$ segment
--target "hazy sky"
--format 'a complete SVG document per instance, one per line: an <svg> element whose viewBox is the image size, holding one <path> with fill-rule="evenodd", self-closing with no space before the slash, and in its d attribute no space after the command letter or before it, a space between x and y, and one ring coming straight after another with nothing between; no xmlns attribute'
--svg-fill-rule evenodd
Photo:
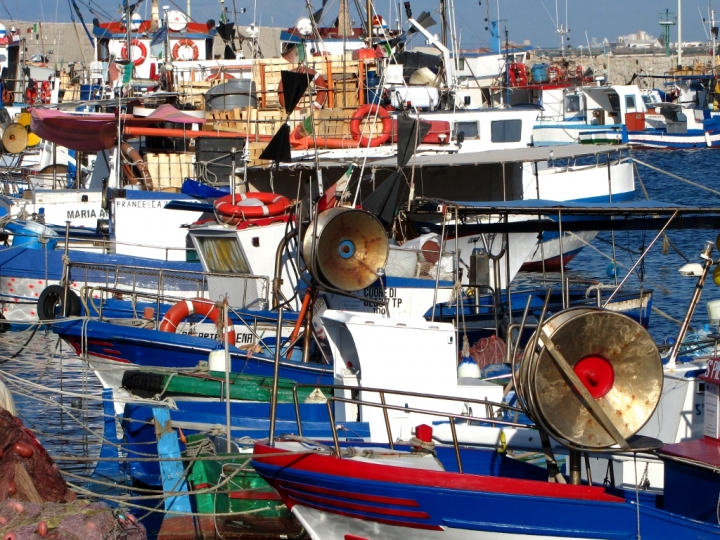
<svg viewBox="0 0 720 540"><path fill-rule="evenodd" d="M659 14L667 9L674 14L678 9L678 0L567 0L567 19L566 14L566 0L481 0L481 5L475 0L445 0L449 6L454 2L457 28L464 48L488 45L489 39L485 19L496 20L499 8L501 29L508 28L510 40L520 43L527 39L535 46L559 46L560 38L556 31L558 23L569 29L570 44L574 47L592 42L594 37L599 43L605 38L614 42L617 37L643 30L656 37L662 33L658 20ZM245 28L253 19L262 26L292 26L297 19L307 14L304 0L224 0L231 13L244 7L248 12L239 16L240 27ZM70 21L69 0L0 0L0 18L19 20ZM684 42L706 40L707 26L703 27L702 17L708 18L710 2L706 0L682 0L682 36ZM210 18L219 19L220 11L220 0L160 0L161 5L177 6L185 10L189 1L192 19L203 22ZM118 5L125 0L76 0L87 22L93 19L87 5L116 18ZM377 0L376 9L394 25L400 2L389 0ZM440 0L411 0L413 13L416 17L423 9L435 14ZM338 0L327 0L327 11L332 14L323 22L330 23L336 17ZM150 0L146 0L140 10L141 15L149 15ZM671 40L677 40L677 27L672 27ZM312 0L313 9L319 8L322 0ZM352 6L351 13L357 23L358 16ZM720 0L715 1L720 12ZM556 21L556 6L560 21ZM366 0L358 0L364 5ZM431 29L437 31L438 25Z"/></svg>

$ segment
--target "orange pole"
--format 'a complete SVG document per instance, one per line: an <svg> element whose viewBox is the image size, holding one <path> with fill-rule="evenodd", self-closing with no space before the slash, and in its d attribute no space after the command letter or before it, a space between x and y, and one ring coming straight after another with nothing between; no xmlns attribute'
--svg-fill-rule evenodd
<svg viewBox="0 0 720 540"><path fill-rule="evenodd" d="M304 319L311 299L312 293L311 288L308 288L305 295L297 320L289 341L291 344L296 339L298 335ZM291 345L286 354L286 358L290 360L293 350L294 346ZM280 342L280 337L275 338Z"/></svg>
<svg viewBox="0 0 720 540"><path fill-rule="evenodd" d="M326 60L326 68L327 78L326 83L328 87L328 108L333 109L334 107L334 85L333 80L332 61L328 58Z"/></svg>
<svg viewBox="0 0 720 540"><path fill-rule="evenodd" d="M359 76L358 85L358 105L365 105L364 82L364 70L365 66L362 58L358 63L358 78Z"/></svg>
<svg viewBox="0 0 720 540"><path fill-rule="evenodd" d="M231 138L246 137L246 134L228 132L173 129L125 126L123 134L130 137L145 136L158 136L184 138ZM273 135L256 135L250 138L261 141L270 141Z"/></svg>

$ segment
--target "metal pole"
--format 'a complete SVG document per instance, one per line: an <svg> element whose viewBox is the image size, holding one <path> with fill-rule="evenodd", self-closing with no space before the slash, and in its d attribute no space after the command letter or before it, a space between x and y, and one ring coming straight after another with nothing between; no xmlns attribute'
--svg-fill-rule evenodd
<svg viewBox="0 0 720 540"><path fill-rule="evenodd" d="M229 310L227 297L224 298L223 305L223 328L222 328L225 353L225 388L226 410L226 422L227 444L226 450L229 454L231 451L231 404L230 399L231 395L230 382L230 377L231 363L229 351L229 338L228 334L229 320Z"/></svg>
<svg viewBox="0 0 720 540"><path fill-rule="evenodd" d="M713 264L712 254L713 246L712 242L707 241L705 247L701 256L705 261L702 273L698 280L686 314L684 318L676 341L670 353L667 368L674 368L676 364L676 360L679 350L688 328L693 314L698 302L708 273L710 268Z"/></svg>
<svg viewBox="0 0 720 540"><path fill-rule="evenodd" d="M682 67L682 0L678 0L678 41L677 45L678 59L678 67Z"/></svg>
<svg viewBox="0 0 720 540"><path fill-rule="evenodd" d="M276 339L274 362L274 372L273 385L271 397L270 424L269 435L269 446L274 447L275 445L274 437L275 435L275 429L278 387L279 371L281 348L281 341L282 327L283 311L283 307L278 307L277 314Z"/></svg>
<svg viewBox="0 0 720 540"><path fill-rule="evenodd" d="M68 290L69 284L69 264L68 266L69 258L69 238L70 220L66 221L65 240L63 263L63 276L64 296L62 306L63 313L62 314L63 317L67 316L68 312L67 305Z"/></svg>
<svg viewBox="0 0 720 540"><path fill-rule="evenodd" d="M611 233L611 243L613 256L614 274L616 288L618 286L617 265L616 250L614 230ZM608 153L606 157L607 159L608 182L609 196L609 202L612 203L611 169L610 160L610 154ZM611 216L611 220L614 220L614 216Z"/></svg>

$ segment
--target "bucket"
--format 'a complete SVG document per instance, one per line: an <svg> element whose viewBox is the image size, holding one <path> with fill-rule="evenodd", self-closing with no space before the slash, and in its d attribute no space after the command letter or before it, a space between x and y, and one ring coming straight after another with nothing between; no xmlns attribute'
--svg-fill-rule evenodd
<svg viewBox="0 0 720 540"><path fill-rule="evenodd" d="M31 221L12 221L5 226L5 229L13 233L12 247L22 246L33 249L44 249L47 245L47 249L55 249L58 241L58 235L52 230L48 228L43 224Z"/></svg>
<svg viewBox="0 0 720 540"><path fill-rule="evenodd" d="M226 357L224 348L219 348L214 350L209 354L208 361L208 366L210 371L223 372L225 371L225 363Z"/></svg>
<svg viewBox="0 0 720 540"><path fill-rule="evenodd" d="M716 327L720 324L720 299L707 302L707 308L709 319L709 323L712 328L712 326Z"/></svg>

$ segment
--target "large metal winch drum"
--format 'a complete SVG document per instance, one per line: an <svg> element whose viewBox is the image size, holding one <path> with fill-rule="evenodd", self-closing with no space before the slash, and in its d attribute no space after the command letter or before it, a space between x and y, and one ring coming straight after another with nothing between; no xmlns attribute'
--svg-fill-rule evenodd
<svg viewBox="0 0 720 540"><path fill-rule="evenodd" d="M319 282L341 290L351 292L360 290L374 283L378 278L378 270L383 269L387 263L389 244L383 225L375 216L365 211L350 208L338 207L321 212L307 228L303 241L303 259L311 275Z"/></svg>
<svg viewBox="0 0 720 540"><path fill-rule="evenodd" d="M28 146L28 132L25 127L17 123L11 123L3 127L2 134L1 133L2 146L5 152L12 154L18 154L24 151Z"/></svg>
<svg viewBox="0 0 720 540"><path fill-rule="evenodd" d="M545 336L533 335L522 359L516 378L517 392L531 418L558 440L572 447L590 449L606 448L617 444L617 434L626 439L636 434L647 422L657 407L662 392L663 374L661 359L656 345L646 330L634 320L617 312L595 308L573 308L561 312L549 318L540 330ZM587 392L579 391L575 384L581 384ZM559 363L565 362L565 370Z"/></svg>

